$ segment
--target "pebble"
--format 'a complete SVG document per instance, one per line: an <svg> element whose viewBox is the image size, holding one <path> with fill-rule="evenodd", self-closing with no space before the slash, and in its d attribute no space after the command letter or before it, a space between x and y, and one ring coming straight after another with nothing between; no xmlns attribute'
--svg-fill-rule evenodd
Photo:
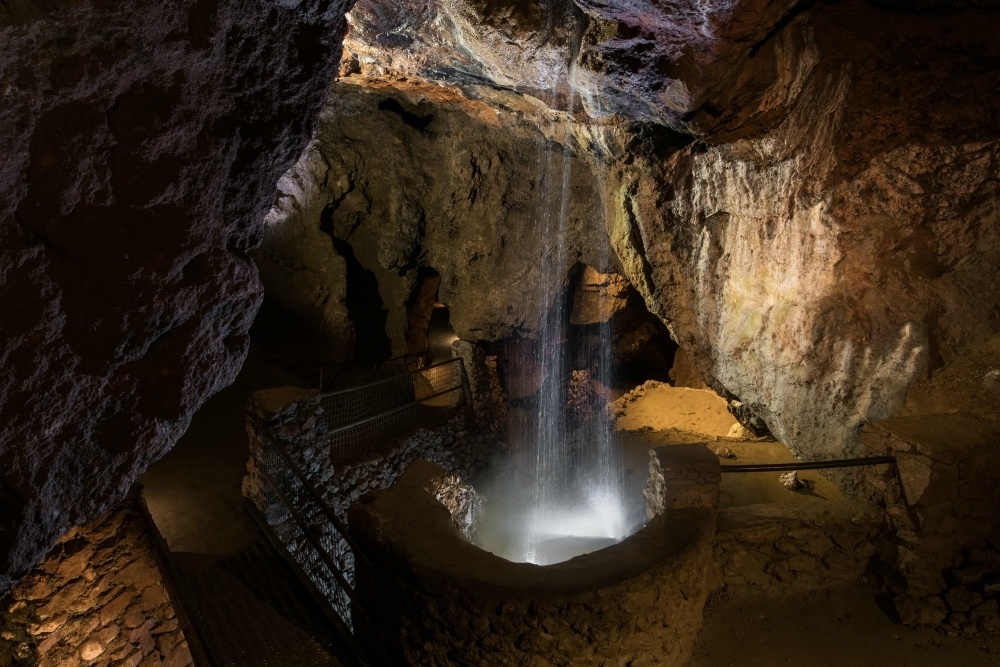
<svg viewBox="0 0 1000 667"><path fill-rule="evenodd" d="M806 489L810 489L814 486L812 481L799 478L797 471L793 471L781 474L778 479L779 483L786 489L794 491Z"/></svg>

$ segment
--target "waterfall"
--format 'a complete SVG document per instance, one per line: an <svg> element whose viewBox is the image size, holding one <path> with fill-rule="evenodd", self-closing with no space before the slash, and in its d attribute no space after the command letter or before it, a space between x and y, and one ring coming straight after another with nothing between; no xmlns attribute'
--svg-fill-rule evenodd
<svg viewBox="0 0 1000 667"><path fill-rule="evenodd" d="M487 492L490 506L476 543L510 560L540 564L554 563L613 544L628 534L623 489L622 456L613 438L613 427L606 408L607 392L586 423L573 423L568 413L568 387L574 372L585 371L591 382L606 389L616 385L610 320L590 325L589 334L596 332L597 345L573 346L574 329L570 322L573 305L572 274L582 274L576 252L595 257L601 271L612 265L607 242L596 248L581 249L570 223L572 168L580 148L574 128L579 98L576 66L577 52L572 52L567 69L556 73L540 87L548 91L548 108L565 110L551 115L543 128L536 166L535 209L548 260L539 270L538 300L549 309L535 335L521 345L508 361L523 384L530 385L529 396L518 398L517 419L509 423L513 466L501 470L495 483L500 493ZM596 214L591 224L600 225L604 215Z"/></svg>
<svg viewBox="0 0 1000 667"><path fill-rule="evenodd" d="M570 272L569 245L570 189L574 139L573 126L577 100L575 61L563 86L553 86L553 96L565 89L567 110L550 130L561 151L545 150L539 160L538 221L553 246L538 287L542 303L552 304L534 347L541 376L536 409L528 419L534 422L520 432L534 441L515 443L517 448L534 452L532 469L520 468L522 525L521 548L515 559L542 565L604 546L625 536L621 457L612 439L613 425L602 405L586 425L571 425L567 423L568 384L574 370L587 370L589 377L603 387L614 386L615 365L611 345L611 321L598 323L598 342L585 369L574 369L570 357L570 317L573 295L567 287Z"/></svg>

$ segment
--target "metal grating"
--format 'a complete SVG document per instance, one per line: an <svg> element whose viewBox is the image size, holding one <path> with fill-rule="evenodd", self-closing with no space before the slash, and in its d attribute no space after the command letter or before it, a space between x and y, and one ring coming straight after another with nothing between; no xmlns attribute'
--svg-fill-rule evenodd
<svg viewBox="0 0 1000 667"><path fill-rule="evenodd" d="M320 607L303 589L287 564L261 541L254 541L247 549L231 557L208 557L198 554L175 554L186 592L196 607L212 645L214 659L227 667L336 667L356 664Z"/></svg>
<svg viewBox="0 0 1000 667"><path fill-rule="evenodd" d="M248 498L254 509L253 514L276 543L281 544L294 564L341 621L348 632L353 632L354 576L356 558L364 559L347 531L342 519L331 507L309 473L314 473L317 467L314 448L292 447L272 433L262 433L253 452L258 483L248 490ZM390 439L395 433L426 424L432 418L447 415L465 403L466 383L462 359L450 361L362 386L322 395L317 427L323 438L316 443L329 446L331 459L335 460L364 451L370 446Z"/></svg>
<svg viewBox="0 0 1000 667"><path fill-rule="evenodd" d="M353 578L356 549L341 520L313 486L280 441L271 436L262 438L256 454L260 478L263 483L250 498L262 520L347 628L352 631Z"/></svg>

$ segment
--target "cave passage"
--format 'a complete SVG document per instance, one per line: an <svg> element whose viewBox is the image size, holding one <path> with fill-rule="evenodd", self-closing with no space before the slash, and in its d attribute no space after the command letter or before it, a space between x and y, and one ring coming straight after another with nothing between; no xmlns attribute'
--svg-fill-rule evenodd
<svg viewBox="0 0 1000 667"><path fill-rule="evenodd" d="M357 258L351 244L330 234L336 252L345 259L347 272L345 303L349 317L355 328L355 362L378 362L389 358L392 353L392 344L386 333L388 311L385 307L379 291L378 281L373 271L365 268Z"/></svg>
<svg viewBox="0 0 1000 667"><path fill-rule="evenodd" d="M438 271L429 267L420 267L417 273L416 283L405 305L407 318L406 339L408 356L420 359L425 363L435 363L452 358L452 343L458 339L450 322L450 311L447 306L439 301L441 277Z"/></svg>

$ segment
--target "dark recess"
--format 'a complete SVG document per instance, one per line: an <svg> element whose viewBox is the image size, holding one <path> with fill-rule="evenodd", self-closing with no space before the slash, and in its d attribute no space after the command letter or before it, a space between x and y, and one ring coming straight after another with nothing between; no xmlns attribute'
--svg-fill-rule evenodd
<svg viewBox="0 0 1000 667"><path fill-rule="evenodd" d="M378 108L384 111L388 111L397 115L402 119L405 124L417 130L426 134L431 134L427 128L434 119L433 115L424 116L420 116L406 110L397 100L389 98L379 103Z"/></svg>
<svg viewBox="0 0 1000 667"><path fill-rule="evenodd" d="M359 362L378 362L388 359L391 355L391 342L385 332L388 314L379 292L377 279L374 272L365 268L357 258L352 246L346 241L335 237L333 219L334 209L328 206L321 215L320 229L331 238L335 251L346 260L346 288L345 305L355 330L355 348L354 361Z"/></svg>

